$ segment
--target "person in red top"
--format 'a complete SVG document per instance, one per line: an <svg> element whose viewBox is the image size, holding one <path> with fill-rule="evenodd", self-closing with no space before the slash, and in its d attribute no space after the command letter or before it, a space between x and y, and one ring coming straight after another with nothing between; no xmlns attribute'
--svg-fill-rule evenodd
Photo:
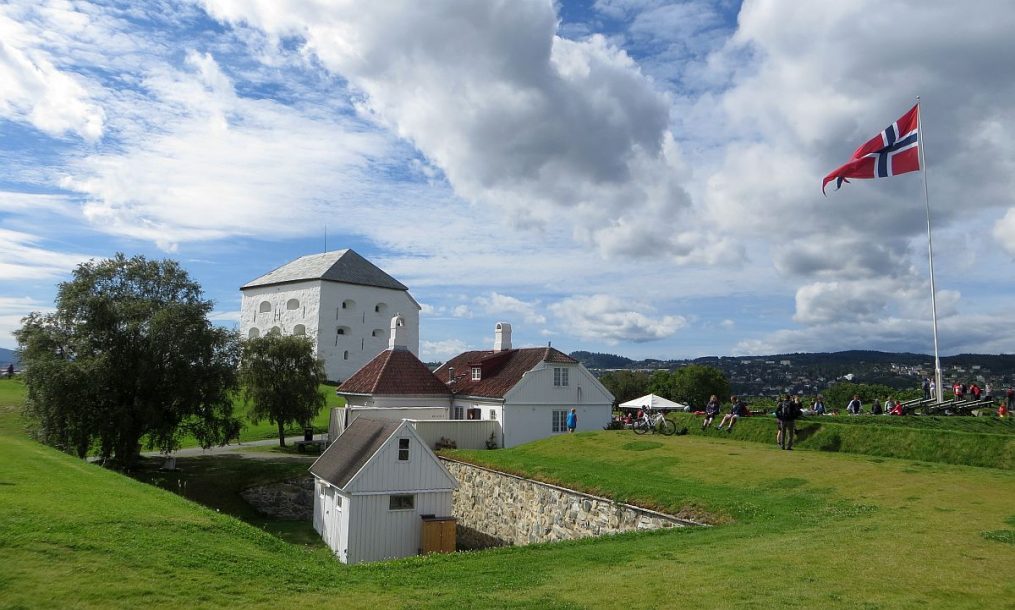
<svg viewBox="0 0 1015 610"><path fill-rule="evenodd" d="M979 400L981 396L982 389L974 382L969 386L969 390L975 400Z"/></svg>
<svg viewBox="0 0 1015 610"><path fill-rule="evenodd" d="M1008 410L1005 404L1000 402L997 412L998 417L1003 418L1008 414Z"/></svg>
<svg viewBox="0 0 1015 610"><path fill-rule="evenodd" d="M953 384L953 390L954 400L958 401L961 397L962 392L961 385L958 381Z"/></svg>
<svg viewBox="0 0 1015 610"><path fill-rule="evenodd" d="M889 415L903 416L904 414L901 402L897 400Z"/></svg>

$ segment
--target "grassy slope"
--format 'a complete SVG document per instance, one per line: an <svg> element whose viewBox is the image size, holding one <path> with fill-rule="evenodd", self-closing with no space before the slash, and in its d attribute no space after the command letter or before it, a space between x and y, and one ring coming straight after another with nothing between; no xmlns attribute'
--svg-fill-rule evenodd
<svg viewBox="0 0 1015 610"><path fill-rule="evenodd" d="M780 452L770 446L728 438L638 437L627 431L575 434L496 452L455 452L462 456L677 512L686 507L733 520L722 527L635 535L444 557L419 558L351 568L338 564L323 550L291 545L250 526L162 491L52 451L20 436L0 415L0 558L0 607L271 607L313 604L328 607L410 606L423 607L777 607L958 608L1013 607L1015 581L1005 575L1015 560L1015 472L806 451Z"/></svg>
<svg viewBox="0 0 1015 610"><path fill-rule="evenodd" d="M799 420L797 425L798 437L797 448L929 461L1007 469L1015 469L1015 420L992 417L860 416L826 416ZM772 416L741 418L730 437L774 445L777 424ZM700 429L702 416L686 414L670 414L671 418L694 435L728 436L726 432L711 428L702 433Z"/></svg>

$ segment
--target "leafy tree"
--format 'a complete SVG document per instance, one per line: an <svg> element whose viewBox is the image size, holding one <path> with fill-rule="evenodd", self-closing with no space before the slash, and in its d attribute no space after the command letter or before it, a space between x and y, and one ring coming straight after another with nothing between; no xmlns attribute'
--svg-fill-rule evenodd
<svg viewBox="0 0 1015 610"><path fill-rule="evenodd" d="M669 399L672 395L672 375L670 371L666 370L656 370L650 375L648 387L648 392Z"/></svg>
<svg viewBox="0 0 1015 610"><path fill-rule="evenodd" d="M285 427L295 423L307 425L326 404L326 397L318 386L326 380L323 361L316 358L312 342L305 336L268 335L264 337L248 340L244 343L240 377L245 402L253 405L247 415L255 424L262 420L274 422L278 427L280 446L285 447Z"/></svg>
<svg viewBox="0 0 1015 610"><path fill-rule="evenodd" d="M725 400L730 394L730 385L725 375L719 370L713 367L701 365L688 365L677 369L663 377L659 377L657 385L656 375L666 372L658 371L653 376L653 386L667 393L654 392L671 400L690 405L696 408L703 408L712 394L717 395L721 400Z"/></svg>
<svg viewBox="0 0 1015 610"><path fill-rule="evenodd" d="M646 372L622 370L606 373L599 377L599 381L615 396L615 405L648 394L649 376Z"/></svg>
<svg viewBox="0 0 1015 610"><path fill-rule="evenodd" d="M181 436L193 435L203 447L224 443L238 431L239 422L233 417L230 393L235 387L239 345L234 333L212 326L207 318L213 303L203 299L201 289L174 260L157 261L117 254L113 259L83 263L73 273L72 279L59 285L54 314L31 313L16 332L27 389L25 412L40 440L83 458L93 447L104 461L117 468L130 468L142 443L165 452L178 448Z"/></svg>

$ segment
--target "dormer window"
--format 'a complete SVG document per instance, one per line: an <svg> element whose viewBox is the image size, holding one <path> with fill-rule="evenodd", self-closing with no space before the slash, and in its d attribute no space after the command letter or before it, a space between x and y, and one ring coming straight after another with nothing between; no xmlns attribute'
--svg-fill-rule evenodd
<svg viewBox="0 0 1015 610"><path fill-rule="evenodd" d="M569 369L562 367L554 367L554 387L565 387L569 385Z"/></svg>
<svg viewBox="0 0 1015 610"><path fill-rule="evenodd" d="M475 366L471 368L472 374L471 372L471 377L473 381L478 381L482 379L481 372L481 367Z"/></svg>

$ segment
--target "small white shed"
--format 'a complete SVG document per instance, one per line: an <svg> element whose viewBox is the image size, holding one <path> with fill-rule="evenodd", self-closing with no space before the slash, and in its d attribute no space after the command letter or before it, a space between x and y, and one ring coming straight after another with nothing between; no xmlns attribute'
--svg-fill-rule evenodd
<svg viewBox="0 0 1015 610"><path fill-rule="evenodd" d="M449 517L452 513L452 494L457 482L412 427L405 421L377 420L361 417L353 422L309 468L315 478L314 527L341 562L351 564L416 555L420 552L423 519L429 517Z"/></svg>

